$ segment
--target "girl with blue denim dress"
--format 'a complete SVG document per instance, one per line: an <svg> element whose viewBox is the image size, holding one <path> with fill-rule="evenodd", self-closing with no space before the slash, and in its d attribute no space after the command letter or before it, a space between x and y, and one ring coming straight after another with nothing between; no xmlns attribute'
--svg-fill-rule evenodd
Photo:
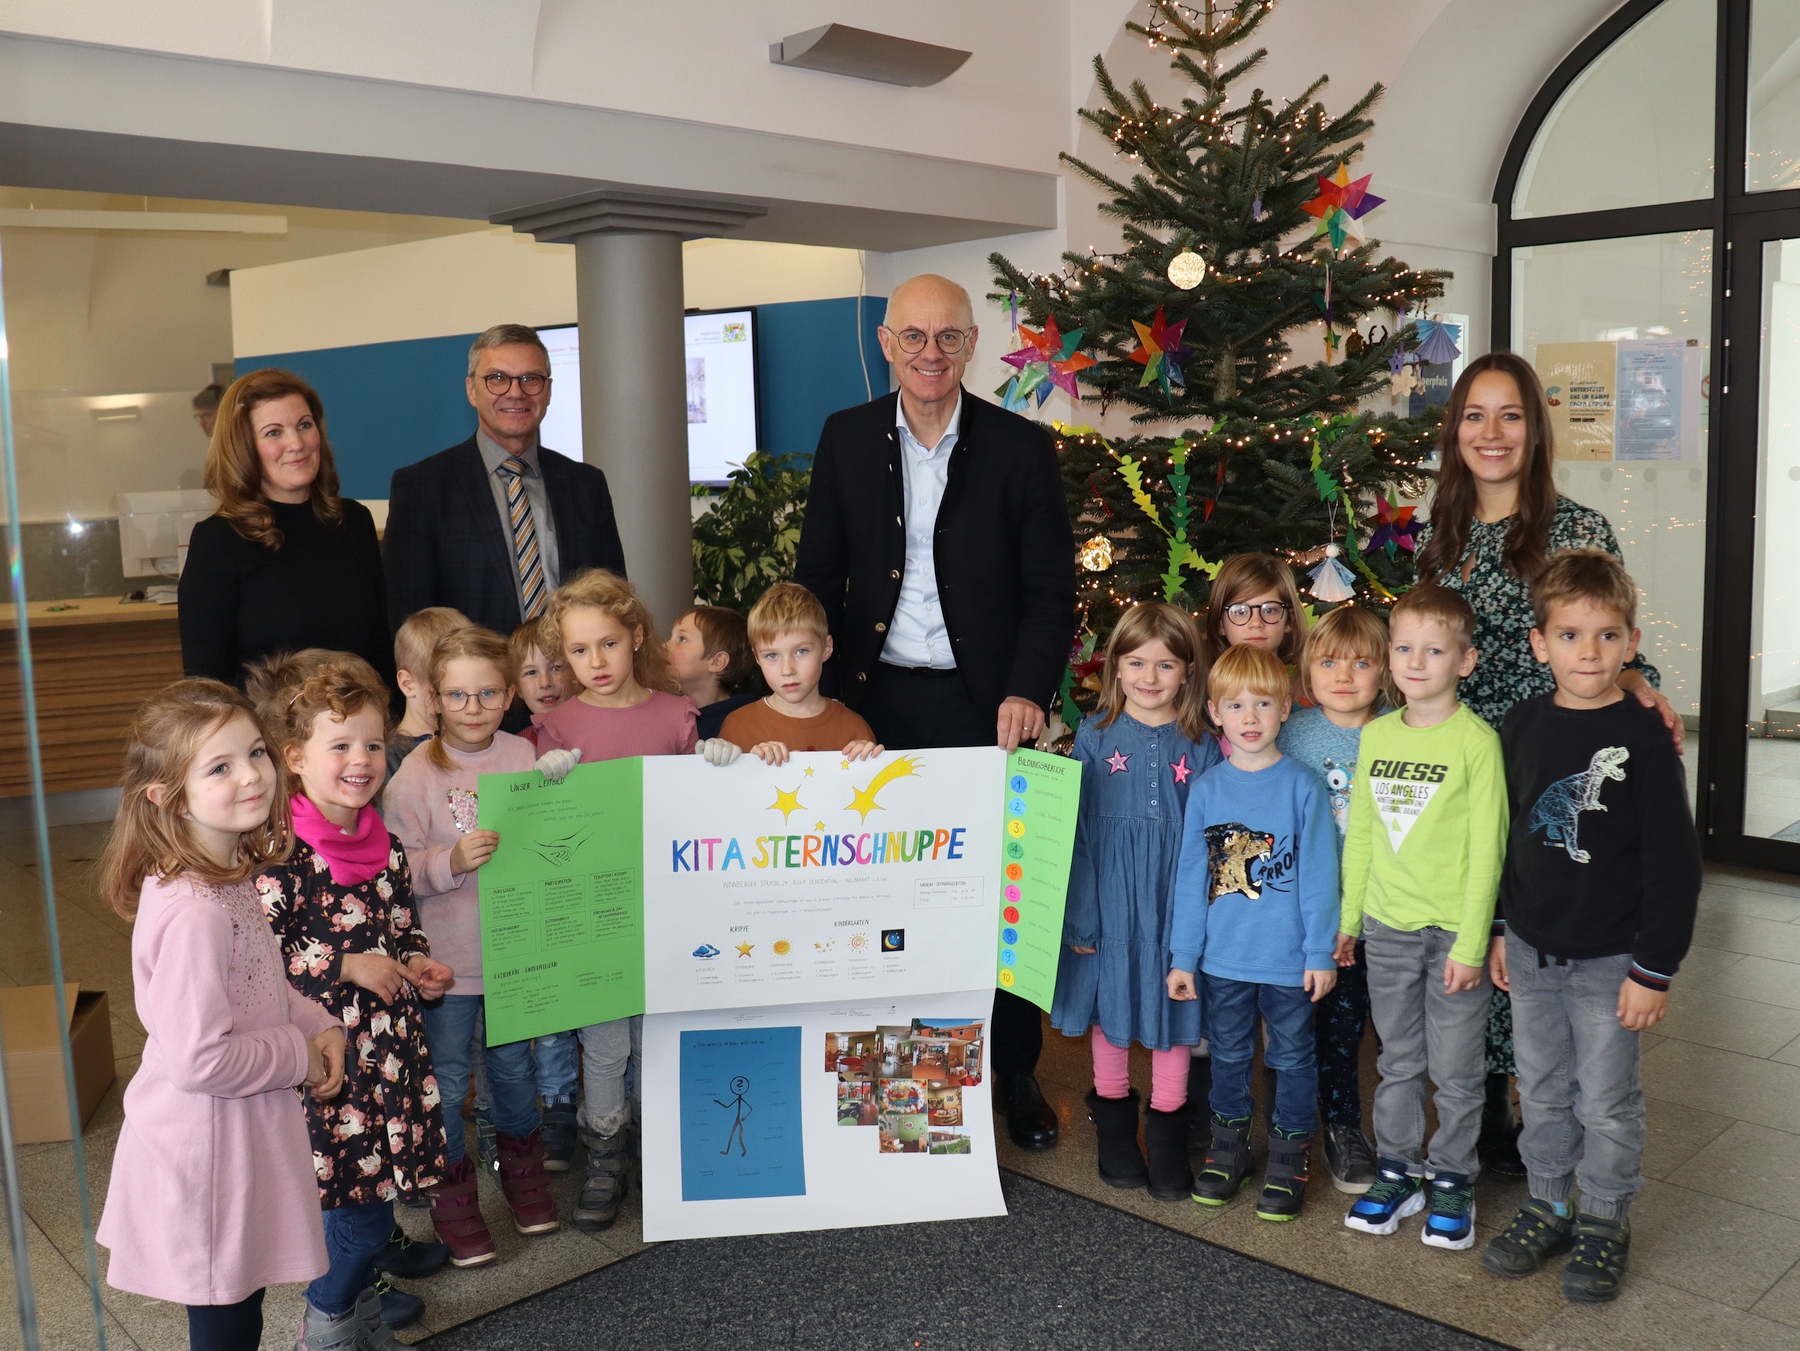
<svg viewBox="0 0 1800 1351"><path fill-rule="evenodd" d="M1173 886L1190 783L1221 758L1203 722L1205 677L1198 628L1189 614L1173 605L1147 602L1125 613L1107 645L1099 708L1078 730L1072 754L1083 765L1079 817L1064 920L1064 942L1051 1018L1064 1035L1090 1035L1096 1083L1087 1100L1098 1136L1100 1177L1112 1187L1146 1187L1156 1200L1186 1200L1192 1180L1187 1159L1188 1077L1191 1050L1202 1038L1199 1001L1175 1002L1166 993ZM1147 1162L1137 1143L1139 1095L1129 1086L1129 1047L1134 1041L1152 1051L1152 1097L1146 1113Z"/></svg>

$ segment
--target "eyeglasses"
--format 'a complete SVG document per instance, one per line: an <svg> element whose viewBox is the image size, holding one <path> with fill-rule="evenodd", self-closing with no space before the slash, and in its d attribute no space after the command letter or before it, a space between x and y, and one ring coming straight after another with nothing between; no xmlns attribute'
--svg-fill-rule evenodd
<svg viewBox="0 0 1800 1351"><path fill-rule="evenodd" d="M507 692L505 688L488 687L472 693L456 689L438 691L438 697L445 709L451 712L460 712L466 708L471 698L475 699L482 710L495 711L504 707Z"/></svg>
<svg viewBox="0 0 1800 1351"><path fill-rule="evenodd" d="M534 397L544 391L550 383L550 377L536 373L512 376L496 371L481 377L482 382L490 393L496 396L505 395L515 382L523 395Z"/></svg>
<svg viewBox="0 0 1800 1351"><path fill-rule="evenodd" d="M1227 606L1224 613L1232 624L1242 626L1248 624L1253 614L1258 614L1264 623L1272 625L1282 620L1289 610L1287 603L1270 601L1256 606L1240 602Z"/></svg>
<svg viewBox="0 0 1800 1351"><path fill-rule="evenodd" d="M947 355L954 355L962 349L969 336L969 332L957 329L943 329L931 336L915 328L908 328L897 332L884 326L883 331L888 332L903 352L909 355L916 355L923 351L929 342L935 341L937 349Z"/></svg>

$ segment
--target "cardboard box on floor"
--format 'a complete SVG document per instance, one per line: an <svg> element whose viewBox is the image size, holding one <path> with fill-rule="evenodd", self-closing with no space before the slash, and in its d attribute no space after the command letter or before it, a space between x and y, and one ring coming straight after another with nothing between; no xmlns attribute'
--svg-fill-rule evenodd
<svg viewBox="0 0 1800 1351"><path fill-rule="evenodd" d="M53 985L0 989L0 1028L3 1032L5 1066L15 1142L21 1144L63 1141L72 1138ZM79 1108L83 1126L92 1115L115 1077L108 998L104 991L81 992L77 983L64 985Z"/></svg>

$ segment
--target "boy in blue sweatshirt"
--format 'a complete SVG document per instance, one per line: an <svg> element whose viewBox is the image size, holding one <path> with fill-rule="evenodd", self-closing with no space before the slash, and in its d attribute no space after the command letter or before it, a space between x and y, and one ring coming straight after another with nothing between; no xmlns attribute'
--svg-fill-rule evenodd
<svg viewBox="0 0 1800 1351"><path fill-rule="evenodd" d="M1337 840L1328 794L1315 773L1281 755L1276 738L1291 708L1289 672L1273 653L1242 643L1224 652L1208 674L1208 712L1233 747L1231 756L1201 777L1189 795L1173 907L1169 993L1176 1000L1196 999L1196 970L1205 972L1206 1019L1212 1054L1212 1142L1191 1193L1200 1205L1224 1205L1234 1196L1252 1168L1250 1078L1259 1016L1267 1025L1266 1066L1278 1072L1268 1160L1255 1214L1270 1222L1292 1220L1302 1209L1316 1115L1317 1071L1312 1005L1331 991L1338 975L1333 955L1339 908Z"/></svg>

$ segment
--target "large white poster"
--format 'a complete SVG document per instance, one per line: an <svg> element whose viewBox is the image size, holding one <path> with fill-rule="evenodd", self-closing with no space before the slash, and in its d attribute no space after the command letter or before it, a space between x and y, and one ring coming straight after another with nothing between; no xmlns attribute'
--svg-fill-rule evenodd
<svg viewBox="0 0 1800 1351"><path fill-rule="evenodd" d="M1001 893L1005 755L988 747L891 753L855 764L835 754L803 753L775 769L748 755L721 769L697 757L645 759L643 780L645 989L647 1013L845 1000L886 1001L953 990L993 987L996 911Z"/></svg>
<svg viewBox="0 0 1800 1351"><path fill-rule="evenodd" d="M1004 1215L997 1170L987 1062L992 986L962 993L647 1015L643 1027L643 1142L644 1238L650 1241Z"/></svg>

